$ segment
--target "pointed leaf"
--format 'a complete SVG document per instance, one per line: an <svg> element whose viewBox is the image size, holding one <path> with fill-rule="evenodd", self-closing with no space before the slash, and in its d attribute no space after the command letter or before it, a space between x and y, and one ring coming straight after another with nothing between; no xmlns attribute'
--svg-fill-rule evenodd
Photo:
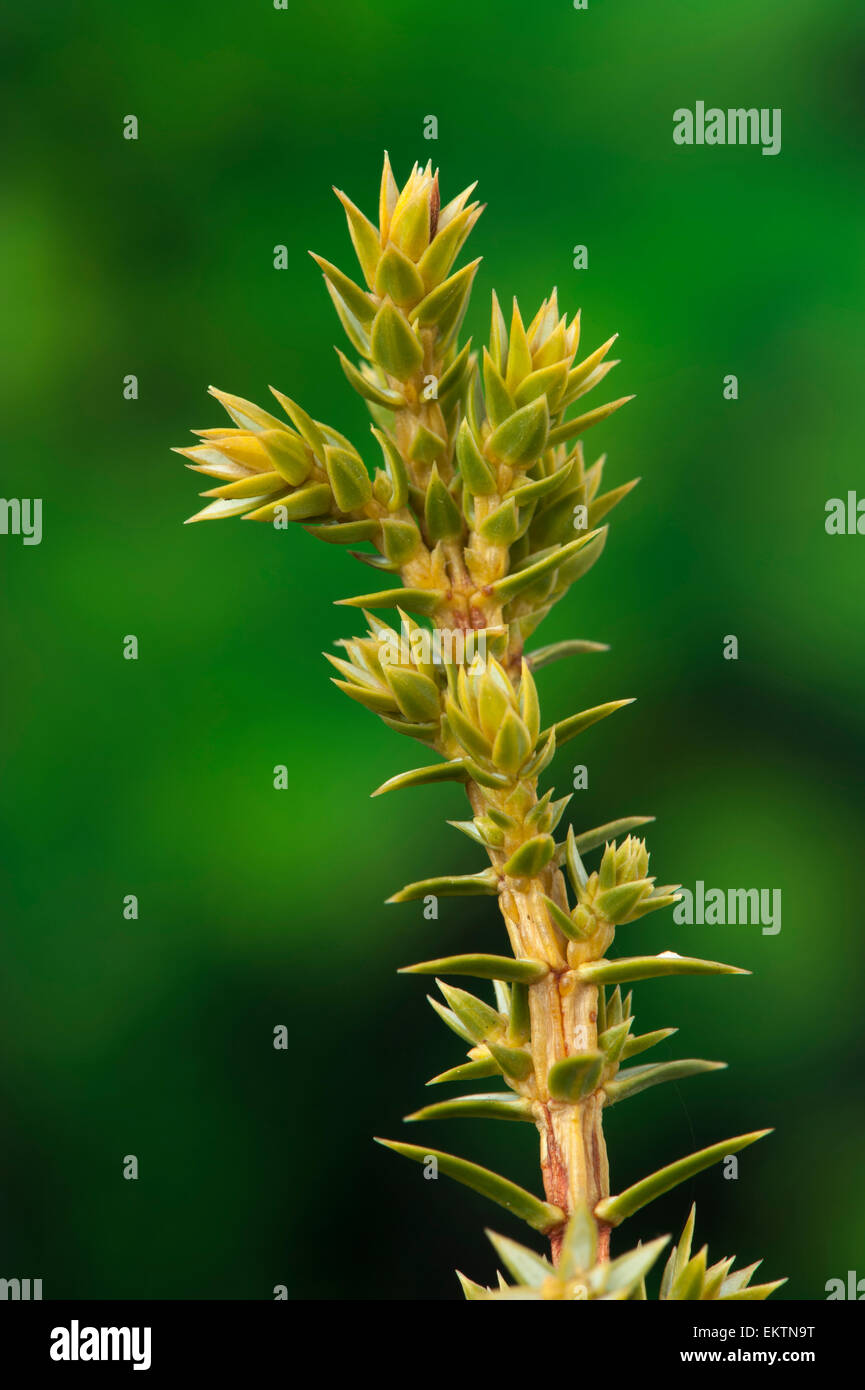
<svg viewBox="0 0 865 1390"><path fill-rule="evenodd" d="M423 296L425 291L424 283L413 262L394 244L390 244L383 253L378 263L375 278L375 291L381 297L389 296L400 307L414 306Z"/></svg>
<svg viewBox="0 0 865 1390"><path fill-rule="evenodd" d="M427 1001L447 1027L457 1036L471 1047L475 1046L475 1039L460 1020L453 1012L431 996L427 996Z"/></svg>
<svg viewBox="0 0 865 1390"><path fill-rule="evenodd" d="M487 1229L486 1234L503 1264L520 1285L532 1288L538 1288L556 1272L548 1260L526 1247Z"/></svg>
<svg viewBox="0 0 865 1390"><path fill-rule="evenodd" d="M565 843L565 863L573 891L579 897L586 887L588 880L588 875L580 853L579 844L572 827L569 827Z"/></svg>
<svg viewBox="0 0 865 1390"><path fill-rule="evenodd" d="M605 1059L600 1051L587 1051L566 1058L554 1064L550 1069L548 1076L548 1087L550 1095L555 1099L571 1103L575 1103L592 1093L598 1086Z"/></svg>
<svg viewBox="0 0 865 1390"><path fill-rule="evenodd" d="M670 1236L662 1236L611 1261L607 1267L603 1285L606 1293L630 1290L642 1280L652 1267L661 1251L669 1242Z"/></svg>
<svg viewBox="0 0 865 1390"><path fill-rule="evenodd" d="M439 1171L485 1196L511 1212L539 1232L547 1233L563 1223L564 1215L560 1208L539 1199L524 1189L487 1169L463 1159L437 1150L377 1138L376 1142L422 1165L430 1158L436 1159Z"/></svg>
<svg viewBox="0 0 865 1390"><path fill-rule="evenodd" d="M437 467L433 465L425 496L424 513L427 534L432 541L453 540L460 536L463 530L463 519L459 508L438 473Z"/></svg>
<svg viewBox="0 0 865 1390"><path fill-rule="evenodd" d="M787 1282L786 1277L771 1283L746 1287L740 1291L721 1295L724 1301L764 1301L775 1291Z"/></svg>
<svg viewBox="0 0 865 1390"><path fill-rule="evenodd" d="M325 464L328 477L337 504L342 512L349 513L362 509L372 497L372 483L361 458L343 449L328 446L325 450Z"/></svg>
<svg viewBox="0 0 865 1390"><path fill-rule="evenodd" d="M285 411L294 425L318 458L323 459L326 442L320 426L295 402L271 385L270 390Z"/></svg>
<svg viewBox="0 0 865 1390"><path fill-rule="evenodd" d="M276 513L276 508L284 509L282 513L288 521L296 521L327 514L331 510L332 502L331 488L326 484L313 483L298 490L250 513L243 519L263 519L272 520Z"/></svg>
<svg viewBox="0 0 865 1390"><path fill-rule="evenodd" d="M702 1296L707 1264L707 1249L705 1245L694 1257L686 1262L674 1282L669 1295L670 1300L683 1301L700 1301Z"/></svg>
<svg viewBox="0 0 865 1390"><path fill-rule="evenodd" d="M464 311L480 262L479 258L465 266L430 292L412 312L410 321L420 327L437 326L443 335L449 334Z"/></svg>
<svg viewBox="0 0 865 1390"><path fill-rule="evenodd" d="M404 608L408 611L428 615L434 613L444 597L442 592L431 590L401 587L363 595L356 596L336 601L339 606L347 606L363 608Z"/></svg>
<svg viewBox="0 0 865 1390"><path fill-rule="evenodd" d="M589 532L565 545L555 548L544 558L519 570L514 571L493 583L489 588L490 595L498 601L504 602L513 599L541 578L552 573L583 548L599 534L596 532Z"/></svg>
<svg viewBox="0 0 865 1390"><path fill-rule="evenodd" d="M499 1092L458 1097L427 1106L405 1117L405 1122L411 1122L452 1118L479 1118L534 1122L534 1118L531 1101L509 1092Z"/></svg>
<svg viewBox="0 0 865 1390"><path fill-rule="evenodd" d="M553 922L570 941L578 942L586 939L586 933L578 926L567 912L546 895L542 895L542 899Z"/></svg>
<svg viewBox="0 0 865 1390"><path fill-rule="evenodd" d="M727 1064L694 1059L679 1060L623 1070L618 1073L615 1079L607 1083L604 1088L609 1103L614 1104L655 1085L725 1068Z"/></svg>
<svg viewBox="0 0 865 1390"><path fill-rule="evenodd" d="M597 1218L611 1225L616 1226L654 1199L700 1172L726 1156L737 1153L771 1132L767 1129L735 1137L698 1151L661 1169L617 1195L602 1199L595 1211Z"/></svg>
<svg viewBox="0 0 865 1390"><path fill-rule="evenodd" d="M528 467L539 458L544 449L549 429L549 411L546 396L542 396L515 412L502 422L493 432L486 444L486 451L488 456L513 467Z"/></svg>
<svg viewBox="0 0 865 1390"><path fill-rule="evenodd" d="M374 539L379 535L380 523L372 517L360 520L347 522L330 522L318 525L307 525L304 529L310 534L329 543L351 545Z"/></svg>
<svg viewBox="0 0 865 1390"><path fill-rule="evenodd" d="M504 864L502 872L512 877L531 878L542 872L553 857L555 846L552 837L548 835L539 835L524 842Z"/></svg>
<svg viewBox="0 0 865 1390"><path fill-rule="evenodd" d="M594 1266L597 1254L597 1227L587 1205L584 1201L575 1205L567 1226L562 1245L559 1263L559 1274L564 1279L571 1279Z"/></svg>
<svg viewBox="0 0 865 1390"><path fill-rule="evenodd" d="M448 985L437 979L436 983L444 996L447 1004L469 1032L475 1043L482 1043L489 1037L495 1037L501 1033L506 1023L506 1019L482 1000L462 989Z"/></svg>
<svg viewBox="0 0 865 1390"><path fill-rule="evenodd" d="M479 873L468 875L455 875L438 877L409 884L386 900L388 904L408 902L422 898L428 895L441 896L468 896L497 895L499 884L498 875L494 869L488 869Z"/></svg>
<svg viewBox="0 0 865 1390"><path fill-rule="evenodd" d="M635 701L635 696L625 699L606 703L577 713L555 724L557 748L597 722ZM539 742L547 738L552 730L548 728L539 735ZM579 849L581 837L577 837L577 844Z"/></svg>
<svg viewBox="0 0 865 1390"><path fill-rule="evenodd" d="M428 961L402 968L399 973L426 975L453 974L479 978L533 984L549 974L549 968L545 963L526 959L516 959L505 956L478 954L465 954Z"/></svg>
<svg viewBox="0 0 865 1390"><path fill-rule="evenodd" d="M381 244L378 231L370 221L342 191L334 188L334 192L342 204L345 211L350 235L365 279L369 288L373 289L376 266L381 252Z"/></svg>
<svg viewBox="0 0 865 1390"><path fill-rule="evenodd" d="M627 1060L655 1046L677 1032L677 1028L666 1028L647 1033L643 1035L631 1036L626 1041L622 1054L622 1060Z"/></svg>
<svg viewBox="0 0 865 1390"><path fill-rule="evenodd" d="M586 640L570 640L550 644L538 649L527 655L526 659L533 672L540 670L545 666L559 660L578 654L610 651L609 645Z"/></svg>
<svg viewBox="0 0 865 1390"><path fill-rule="evenodd" d="M489 1291L483 1286L469 1279L457 1270L456 1273L459 1281L466 1301L482 1300L488 1297Z"/></svg>
<svg viewBox="0 0 865 1390"><path fill-rule="evenodd" d="M404 405L403 398L397 393L379 385L361 372L353 365L340 349L336 348L341 367L347 379L352 386L362 397L390 410L399 409Z"/></svg>
<svg viewBox="0 0 865 1390"><path fill-rule="evenodd" d="M525 724L515 710L508 708L501 719L492 749L491 759L498 770L513 775L518 771L531 751L532 743L530 734ZM553 843L552 854L556 850Z"/></svg>
<svg viewBox="0 0 865 1390"><path fill-rule="evenodd" d="M467 776L464 761L460 758L427 766L413 769L392 777L379 786L371 795L375 797L389 791L412 786L428 785L448 781L465 781Z"/></svg>
<svg viewBox="0 0 865 1390"><path fill-rule="evenodd" d="M513 1047L500 1043L494 1042L488 1038L486 1042L486 1046L504 1074L517 1080L524 1080L533 1072L534 1066L531 1053L523 1048Z"/></svg>
<svg viewBox="0 0 865 1390"><path fill-rule="evenodd" d="M369 294L358 286L338 268L315 253L310 254L324 274L325 278L342 299L354 317L362 324L372 323L375 313L375 303Z"/></svg>
<svg viewBox="0 0 865 1390"><path fill-rule="evenodd" d="M600 523L616 505L626 497L641 480L637 478L625 484L602 495L593 500L588 510L587 524L591 528L597 527Z"/></svg>
<svg viewBox="0 0 865 1390"><path fill-rule="evenodd" d="M626 982L676 975L707 975L726 974L747 975L752 972L722 963L681 956L671 951L654 956L625 957L614 960L603 960L585 963L577 968L577 973L583 982L596 984Z"/></svg>
<svg viewBox="0 0 865 1390"><path fill-rule="evenodd" d="M500 1069L491 1056L474 1060L450 1069L431 1078L425 1085L478 1080L500 1075Z"/></svg>
<svg viewBox="0 0 865 1390"><path fill-rule="evenodd" d="M392 665L388 662L383 662L382 667L385 679L390 690L398 703L400 711L406 719L416 722L433 721L438 719L440 712L440 698L438 688L433 680L413 668Z"/></svg>
<svg viewBox="0 0 865 1390"><path fill-rule="evenodd" d="M653 879L636 879L629 882L618 884L598 894L594 904L598 911L615 925L622 924L644 896L651 891Z"/></svg>
<svg viewBox="0 0 865 1390"><path fill-rule="evenodd" d="M633 1021L630 1017L621 1023L605 1029L599 1034L598 1041L600 1047L609 1063L615 1063L619 1061L628 1038L629 1030ZM605 1088L609 1092L609 1082Z"/></svg>
<svg viewBox="0 0 865 1390"><path fill-rule="evenodd" d="M423 361L423 348L418 338L403 315L391 301L386 298L381 305L375 317L370 334L370 345L373 359L389 375L401 381L406 381L418 371Z"/></svg>
<svg viewBox="0 0 865 1390"><path fill-rule="evenodd" d="M589 428L607 418L622 406L635 397L627 396L594 409L557 426L550 433L548 442L550 446L571 440L582 434Z"/></svg>

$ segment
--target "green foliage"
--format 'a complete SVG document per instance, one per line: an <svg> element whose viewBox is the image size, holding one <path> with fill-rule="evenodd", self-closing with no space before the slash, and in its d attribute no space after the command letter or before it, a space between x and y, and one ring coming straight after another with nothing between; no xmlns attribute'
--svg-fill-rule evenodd
<svg viewBox="0 0 865 1390"><path fill-rule="evenodd" d="M513 1283L489 1290L460 1276L467 1299L619 1300L646 1298L645 1280L668 1236L609 1259L609 1231L656 1197L768 1133L761 1130L709 1146L610 1196L602 1111L655 1085L718 1069L723 1063L686 1059L622 1067L672 1034L672 1028L634 1035L631 994L622 997L620 984L665 976L747 974L736 967L665 951L655 955L609 956L617 930L677 901L677 885L656 883L645 842L631 834L653 818L633 815L554 839L569 800L537 787L557 748L633 701L621 698L567 715L543 727L535 673L553 661L606 649L586 639L524 651L525 644L548 612L598 560L608 539L608 518L637 480L601 491L604 457L587 466L581 437L631 398L568 414L612 369L612 337L579 362L580 317L560 313L554 290L527 322L515 300L507 321L494 293L488 343L479 354L458 338L479 262L453 267L482 209L468 189L442 207L437 172L415 166L401 190L385 157L376 224L339 191L363 284L320 256L314 256L357 362L339 352L345 378L370 410L373 458L275 389L285 420L247 401L214 390L233 426L199 431L201 442L179 453L218 483L192 521L238 516L285 528L296 522L327 543L372 547L351 552L361 562L392 577L384 588L340 601L348 607L397 611L399 627L366 611L367 635L340 642L341 655L328 654L336 687L401 733L422 743L439 760L393 775L372 794L453 780L469 792L472 819L450 822L485 852L488 861L475 872L422 878L393 893L391 904L458 894L497 898L513 955L465 953L404 967L406 974L470 976L492 983L495 1003L438 979L443 1001L429 1001L449 1030L468 1046L468 1059L427 1084L499 1079L504 1087L434 1102L405 1117L412 1122L481 1117L534 1123L540 1135L546 1201L467 1159L420 1146L381 1140L397 1153L438 1170L493 1200L551 1239L551 1260L498 1235L490 1238ZM669 1259L660 1298L763 1298L778 1285L749 1286L750 1275L690 1254L691 1225ZM583 860L601 850L594 870Z"/></svg>

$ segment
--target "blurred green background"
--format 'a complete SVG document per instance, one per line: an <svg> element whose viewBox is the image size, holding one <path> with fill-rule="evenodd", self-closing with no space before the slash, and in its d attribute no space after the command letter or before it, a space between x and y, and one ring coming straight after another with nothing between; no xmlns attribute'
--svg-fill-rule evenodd
<svg viewBox="0 0 865 1390"><path fill-rule="evenodd" d="M637 989L638 1028L680 1026L662 1054L728 1058L729 1071L638 1096L608 1121L614 1190L695 1147L766 1124L777 1132L742 1158L736 1183L713 1170L633 1219L634 1238L678 1229L696 1196L701 1241L791 1279L782 1297L823 1298L826 1279L865 1272L862 974L863 538L825 535L824 503L863 483L861 361L864 13L831 0L693 6L684 0L455 4L411 8L392 0L275 10L269 0L152 0L132 7L91 3L7 11L3 64L4 494L44 498L43 544L0 536L4 644L0 1063L0 1274L43 1278L45 1297L266 1298L282 1283L292 1298L455 1299L454 1265L487 1280L495 1266L481 1229L520 1230L478 1198L373 1146L423 1100L423 1081L462 1055L397 966L467 946L502 948L494 905L443 901L438 923L382 901L405 880L480 866L472 847L443 823L463 813L458 789L435 788L369 802L372 787L423 754L331 687L320 652L359 623L332 601L369 585L369 572L304 533L236 523L181 528L196 506L196 480L167 449L223 417L204 392L208 382L266 404L271 381L363 445L367 422L331 350L340 332L308 247L352 268L336 183L372 212L384 147L404 180L415 158L440 164L445 199L476 178L487 209L470 243L484 257L467 328L483 336L491 288L530 311L555 282L564 307L582 307L586 346L620 332L615 390L638 399L587 439L589 458L608 447L613 484L640 473L644 483L616 514L606 555L541 631L610 641L612 652L545 670L539 681L548 716L628 694L640 703L559 754L553 771L564 791L579 760L591 777L570 808L579 829L627 812L655 812L649 843L661 881L783 889L783 929L677 927L665 912L639 928L641 944L730 959L755 971L752 978L649 983ZM783 108L783 152L673 146L672 111L695 103ZM462 1152L537 1186L533 1131L464 1122L406 1136ZM292 791L272 789L277 763L291 766ZM739 636L739 662L721 659L724 635ZM273 1051L275 1025L289 1027L291 1052ZM723 401L722 378L738 375L740 400ZM125 634L139 637L139 661L121 659ZM123 1181L124 1155L139 1156L139 1181ZM123 920L122 899L138 894L140 920ZM574 244L589 246L588 270L573 270ZM121 138L126 114L139 117L140 139ZM139 376L139 400L122 399L126 374ZM439 117L438 141L421 137L426 115ZM290 268L272 268L281 242Z"/></svg>

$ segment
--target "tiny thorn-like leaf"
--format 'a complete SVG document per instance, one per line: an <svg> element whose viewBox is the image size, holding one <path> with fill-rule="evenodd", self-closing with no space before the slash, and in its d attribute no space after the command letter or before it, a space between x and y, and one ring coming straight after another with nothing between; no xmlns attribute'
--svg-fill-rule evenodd
<svg viewBox="0 0 865 1390"><path fill-rule="evenodd" d="M488 1290L482 1285L471 1280L457 1270L455 1272L460 1283L463 1294L466 1301L485 1300L488 1296Z"/></svg>
<svg viewBox="0 0 865 1390"><path fill-rule="evenodd" d="M516 597L539 579L553 572L587 545L600 533L596 530L585 534L563 546L558 547L540 561L513 572L494 582L489 588L489 595L499 602L506 602Z"/></svg>
<svg viewBox="0 0 865 1390"><path fill-rule="evenodd" d="M576 837L572 825L568 830L565 845L565 863L573 891L579 896L586 887L588 880L588 875L582 860Z"/></svg>
<svg viewBox="0 0 865 1390"><path fill-rule="evenodd" d="M544 1201L502 1176L469 1161L434 1149L377 1138L376 1142L417 1163L425 1164L432 1159L436 1161L439 1171L477 1192L510 1211L534 1229L545 1234L561 1225L565 1216L560 1208Z"/></svg>
<svg viewBox="0 0 865 1390"><path fill-rule="evenodd" d="M650 816L631 816L616 820L584 832L575 836L576 846L580 854L585 854L609 842L619 839L639 827L654 821L656 817Z"/></svg>
<svg viewBox="0 0 865 1390"><path fill-rule="evenodd" d="M539 745L555 730L557 748L561 746L597 722L607 717L618 710L634 702L635 697L606 703L577 713L542 731L538 740ZM579 836L577 842L579 848Z"/></svg>
<svg viewBox="0 0 865 1390"><path fill-rule="evenodd" d="M549 430L549 413L547 399L543 395L514 412L495 429L489 439L486 446L488 455L497 461L515 467L527 467L538 459L544 448Z"/></svg>
<svg viewBox="0 0 865 1390"><path fill-rule="evenodd" d="M724 1301L763 1301L769 1298L771 1294L787 1282L786 1278L781 1279L767 1284L749 1286L738 1291L722 1295Z"/></svg>
<svg viewBox="0 0 865 1390"><path fill-rule="evenodd" d="M507 1076L519 1080L524 1080L532 1073L534 1064L531 1053L523 1048L510 1046L487 1039L486 1046L502 1072Z"/></svg>
<svg viewBox="0 0 865 1390"><path fill-rule="evenodd" d="M444 596L440 591L401 587L334 601L337 605L361 608L403 608L408 611L426 615L433 614Z"/></svg>
<svg viewBox="0 0 865 1390"><path fill-rule="evenodd" d="M399 409L404 403L403 399L398 393L380 385L362 374L346 357L339 348L335 348L341 367L347 379L354 389L364 398L389 410Z"/></svg>
<svg viewBox="0 0 865 1390"><path fill-rule="evenodd" d="M454 1118L484 1118L534 1122L531 1101L512 1093L503 1092L463 1096L432 1104L404 1117L405 1122Z"/></svg>
<svg viewBox="0 0 865 1390"><path fill-rule="evenodd" d="M476 1040L472 1034L465 1026L453 1011L447 1008L436 999L431 996L427 995L427 1001L444 1023L452 1032L471 1047L475 1045Z"/></svg>
<svg viewBox="0 0 865 1390"><path fill-rule="evenodd" d="M639 956L589 962L579 966L576 973L584 983L603 984L613 984L678 975L750 975L750 971L719 962L681 956L671 951L654 956Z"/></svg>
<svg viewBox="0 0 865 1390"><path fill-rule="evenodd" d="M427 1086L445 1083L480 1080L489 1078L500 1074L501 1069L491 1057L487 1057L468 1062L439 1074L430 1079L426 1084Z"/></svg>
<svg viewBox="0 0 865 1390"><path fill-rule="evenodd" d="M374 518L347 522L328 522L312 525L305 525L304 529L310 534L331 544L351 545L376 538L380 532L380 523Z"/></svg>
<svg viewBox="0 0 865 1390"><path fill-rule="evenodd" d="M420 340L402 314L389 299L384 299L375 315L370 332L370 343L373 359L391 376L405 382L419 369L423 361L423 348Z"/></svg>
<svg viewBox="0 0 865 1390"><path fill-rule="evenodd" d="M730 1272L723 1282L720 1294L725 1297L729 1294L740 1291L748 1285L752 1277L763 1261L759 1260L750 1265Z"/></svg>
<svg viewBox="0 0 865 1390"><path fill-rule="evenodd" d="M497 895L499 887L499 879L495 870L488 869L476 874L443 876L415 882L406 886L386 900L387 904L401 903L419 899L428 895L441 896L468 896Z"/></svg>
<svg viewBox="0 0 865 1390"><path fill-rule="evenodd" d="M522 1285L531 1288L537 1288L556 1271L547 1259L515 1241L487 1229L486 1234L506 1269Z"/></svg>
<svg viewBox="0 0 865 1390"><path fill-rule="evenodd" d="M392 777L379 786L370 796L376 797L386 792L413 786L427 785L449 781L466 781L468 776L463 758L452 760L410 770Z"/></svg>
<svg viewBox="0 0 865 1390"><path fill-rule="evenodd" d="M340 296L356 319L363 324L371 324L376 312L374 300L337 267L314 252L309 252L311 256L322 271L325 277Z"/></svg>
<svg viewBox="0 0 865 1390"><path fill-rule="evenodd" d="M561 1248L559 1269L562 1278L569 1279L590 1268L595 1264L597 1253L597 1226L585 1201L581 1201L574 1208L570 1217Z"/></svg>
<svg viewBox="0 0 865 1390"><path fill-rule="evenodd" d="M629 1030L633 1020L628 1018L622 1022L603 1030L599 1035L598 1039L599 1045L609 1063L617 1063L621 1057L628 1038ZM605 1088L609 1093L609 1082Z"/></svg>
<svg viewBox="0 0 865 1390"><path fill-rule="evenodd" d="M534 672L556 661L578 654L602 652L611 650L608 644L585 640L575 640L562 641L550 644L527 654L526 659L530 669Z"/></svg>
<svg viewBox="0 0 865 1390"><path fill-rule="evenodd" d="M542 895L542 899L553 922L571 942L586 940L586 933L579 928L567 912L546 895Z"/></svg>
<svg viewBox="0 0 865 1390"><path fill-rule="evenodd" d="M651 1064L619 1072L614 1080L607 1083L604 1088L609 1103L613 1104L637 1094L644 1089L669 1081L679 1080L684 1078L725 1068L727 1064L696 1059L683 1059L664 1063Z"/></svg>
<svg viewBox="0 0 865 1390"><path fill-rule="evenodd" d="M621 1056L621 1060L627 1060L648 1050L676 1033L679 1029L673 1028L665 1028L641 1035L629 1036L626 1041Z"/></svg>
<svg viewBox="0 0 865 1390"><path fill-rule="evenodd" d="M550 1069L548 1076L548 1086L550 1094L554 1099L574 1103L592 1093L598 1086L605 1059L601 1051L587 1051L566 1058L554 1064Z"/></svg>
<svg viewBox="0 0 865 1390"><path fill-rule="evenodd" d="M545 977L549 972L549 967L543 962L502 956L481 954L466 954L437 959L402 968L399 973L426 975L462 975L480 978L532 984Z"/></svg>
<svg viewBox="0 0 865 1390"><path fill-rule="evenodd" d="M619 884L598 894L594 904L597 910L617 926L624 921L646 893L651 890L652 879L637 879L629 882Z"/></svg>
<svg viewBox="0 0 865 1390"><path fill-rule="evenodd" d="M737 1153L773 1131L767 1129L735 1137L698 1151L661 1169L617 1195L602 1199L595 1209L596 1217L615 1227L651 1201L727 1156Z"/></svg>
<svg viewBox="0 0 865 1390"><path fill-rule="evenodd" d="M632 1289L643 1280L657 1259L660 1253L669 1242L670 1236L661 1236L643 1246L639 1246L610 1262L603 1277L603 1287L606 1294Z"/></svg>
<svg viewBox="0 0 865 1390"><path fill-rule="evenodd" d="M548 442L549 446L572 440L594 425L601 422L614 412L635 397L627 396L591 410L560 425L550 431Z"/></svg>
<svg viewBox="0 0 865 1390"><path fill-rule="evenodd" d="M531 878L540 873L552 859L555 852L555 843L550 835L540 835L525 841L510 857L503 866L503 873L512 877Z"/></svg>
<svg viewBox="0 0 865 1390"><path fill-rule="evenodd" d="M460 988L446 984L440 980L436 980L438 986L451 1010L460 1020L476 1044L484 1042L485 1038L497 1036L501 1033L506 1024L506 1018L483 1000Z"/></svg>

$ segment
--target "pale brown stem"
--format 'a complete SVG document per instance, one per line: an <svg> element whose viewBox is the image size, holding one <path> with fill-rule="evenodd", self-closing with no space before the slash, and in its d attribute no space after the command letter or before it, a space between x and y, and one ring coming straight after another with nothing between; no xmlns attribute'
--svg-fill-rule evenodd
<svg viewBox="0 0 865 1390"><path fill-rule="evenodd" d="M515 957L546 961L551 972L529 989L532 1052L535 1072L537 1124L540 1136L541 1167L547 1200L561 1208L567 1218L576 1205L585 1202L593 1213L599 1201L610 1194L608 1161L602 1123L602 1093L598 1090L575 1104L552 1099L546 1082L552 1065L573 1054L598 1048L598 987L580 983L567 961L565 938L551 922L542 900L543 893L564 907L567 898L562 872L550 866L542 875L529 880L504 878L498 900ZM469 795L476 814L482 813L488 794L469 783ZM609 1227L600 1225L598 1259L609 1258ZM558 1260L564 1228L559 1228L550 1235L553 1261ZM491 857L499 869L506 855L493 853Z"/></svg>

